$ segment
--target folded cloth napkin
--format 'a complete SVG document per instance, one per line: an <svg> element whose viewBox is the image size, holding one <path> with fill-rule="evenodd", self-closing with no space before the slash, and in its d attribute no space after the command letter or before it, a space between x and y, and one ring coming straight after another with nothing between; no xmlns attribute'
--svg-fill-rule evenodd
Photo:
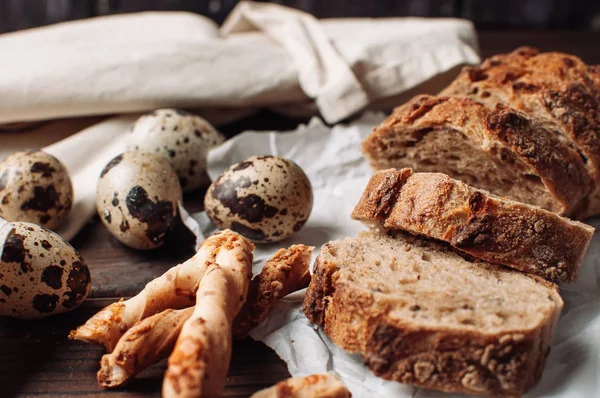
<svg viewBox="0 0 600 398"><path fill-rule="evenodd" d="M404 18L319 20L304 12L272 4L240 2L220 29L211 21L199 15L179 12L154 12L111 16L58 24L25 31L0 35L0 53L6 54L0 67L0 123L6 123L78 116L146 111L163 107L181 107L200 110L201 114L214 122L230 120L258 108L268 107L289 114L309 115L319 111L326 121L335 123L365 108L387 106L386 100L419 86L421 91L434 92L443 87L461 65L479 62L474 26L466 20Z"/></svg>

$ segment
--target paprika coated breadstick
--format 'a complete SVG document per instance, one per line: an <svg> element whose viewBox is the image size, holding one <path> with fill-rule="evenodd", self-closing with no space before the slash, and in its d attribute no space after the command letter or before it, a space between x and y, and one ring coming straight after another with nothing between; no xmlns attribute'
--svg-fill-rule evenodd
<svg viewBox="0 0 600 398"><path fill-rule="evenodd" d="M278 398L282 397L291 398L350 398L351 394L339 378L333 373L315 374L303 377L296 377L287 379L269 388L259 391L251 396L251 398Z"/></svg>
<svg viewBox="0 0 600 398"><path fill-rule="evenodd" d="M216 254L223 243L238 235L230 230L225 230L206 239L196 254L187 261L172 268L156 279L148 283L139 294L127 300L114 303L104 308L76 330L70 333L70 338L104 345L108 352L112 351L121 337L130 328L139 321L170 308L175 309L188 307L194 304L196 291L200 281L208 267L214 263Z"/></svg>
<svg viewBox="0 0 600 398"><path fill-rule="evenodd" d="M168 366L163 383L163 396L167 398L172 397L213 397L222 396L223 389L230 362L232 339L232 323L245 301L250 283L253 254L251 243L241 236L231 236L226 245L222 245L216 256L215 263L210 265L200 283L196 296L196 303L192 315L184 324L172 354L169 358Z"/></svg>
<svg viewBox="0 0 600 398"><path fill-rule="evenodd" d="M168 310L143 320L128 330L120 340L112 353L104 355L98 375L98 381L101 386L109 388L121 386L144 369L169 355L184 323L193 313L194 307L180 310ZM306 287L310 280L309 266L313 247L302 245L294 245L287 249L280 249L267 262L258 276L251 281L247 299L242 309L235 319L233 325L233 338L244 338L248 331L262 323L278 300L291 293Z"/></svg>

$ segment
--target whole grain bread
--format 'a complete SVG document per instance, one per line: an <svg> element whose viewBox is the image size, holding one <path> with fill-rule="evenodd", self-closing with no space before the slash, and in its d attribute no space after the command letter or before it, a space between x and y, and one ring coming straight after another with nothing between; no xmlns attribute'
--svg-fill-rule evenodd
<svg viewBox="0 0 600 398"><path fill-rule="evenodd" d="M367 231L357 237L331 242L323 246L315 263L315 270L304 302L303 311L312 322L321 326L334 343L346 350L363 355L366 364L376 375L389 380L450 392L497 395L520 395L538 382L548 353L556 322L563 304L555 286L545 280L503 267L464 258L440 243L401 233L393 238Z"/></svg>
<svg viewBox="0 0 600 398"><path fill-rule="evenodd" d="M537 119L501 104L490 110L472 99L421 95L399 107L363 141L362 148L374 169L382 169L411 167L420 172L443 172L472 186L487 190L500 196L535 205L563 215L570 215L586 197L592 187L592 182L582 159L574 148L566 143Z"/></svg>
<svg viewBox="0 0 600 398"><path fill-rule="evenodd" d="M536 274L552 281L571 282L575 279L593 235L595 229L581 222L573 221L537 207L498 197L488 192L471 187L442 173L415 173L410 169L390 169L377 172L373 175L352 214L353 218L391 230L400 229L447 242L456 248L473 256L493 263L505 265L522 271Z"/></svg>
<svg viewBox="0 0 600 398"><path fill-rule="evenodd" d="M443 91L440 95L468 97L492 109L500 102L537 118L546 123L548 129L555 131L559 137L571 143L579 153L594 183L594 188L591 192L588 200L579 211L583 218L587 215L600 214L600 92L596 81L598 77L596 68L588 66L577 57L567 54L554 52L542 53L533 48L523 47L508 54L497 55L485 60L479 67L465 67L452 84Z"/></svg>
<svg viewBox="0 0 600 398"><path fill-rule="evenodd" d="M269 388L259 391L251 396L251 398L351 398L351 394L337 375L330 373L325 374L315 374L302 377L295 377L284 380Z"/></svg>

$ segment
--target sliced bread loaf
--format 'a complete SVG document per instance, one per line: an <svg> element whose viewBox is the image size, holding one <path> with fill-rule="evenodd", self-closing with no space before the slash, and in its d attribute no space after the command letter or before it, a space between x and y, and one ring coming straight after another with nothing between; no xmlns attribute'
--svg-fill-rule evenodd
<svg viewBox="0 0 600 398"><path fill-rule="evenodd" d="M549 280L569 282L575 279L594 232L594 227L562 217L540 208L496 196L488 192L471 187L442 173L415 173L410 169L390 169L377 172L373 175L351 217L370 224L374 223L386 229L400 229L444 241L475 257L541 276Z"/></svg>
<svg viewBox="0 0 600 398"><path fill-rule="evenodd" d="M304 313L314 324L321 325L335 344L348 351L363 354L367 366L378 376L408 384L450 392L498 395L520 395L538 382L548 353L555 325L563 304L555 286L541 279L503 267L466 259L439 243L400 233L394 238L367 231L357 237L331 242L323 246L316 261L314 273L303 306Z"/></svg>
<svg viewBox="0 0 600 398"><path fill-rule="evenodd" d="M540 53L535 49L524 47L507 54L497 55L486 60L478 67L465 67L452 84L443 91L441 95L468 97L492 109L500 102L546 121L548 128L572 143L580 154L594 183L594 188L590 194L588 203L581 208L582 216L600 214L600 93L595 83L593 70L575 56L558 52Z"/></svg>
<svg viewBox="0 0 600 398"><path fill-rule="evenodd" d="M506 106L498 104L492 111L472 99L428 96L422 94L397 109L366 138L362 145L363 151L375 169L412 167L417 171L443 172L472 186L487 190L497 195L532 204L565 215L571 214L592 188L592 182L581 157L576 150L538 120Z"/></svg>

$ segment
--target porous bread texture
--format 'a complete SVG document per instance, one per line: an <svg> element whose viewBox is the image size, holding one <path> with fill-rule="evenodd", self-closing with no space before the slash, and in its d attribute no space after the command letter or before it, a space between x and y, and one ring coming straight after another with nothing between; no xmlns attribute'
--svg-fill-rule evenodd
<svg viewBox="0 0 600 398"><path fill-rule="evenodd" d="M316 261L314 273L304 302L303 311L312 322L321 326L334 343L347 351L364 354L365 364L379 377L422 387L469 394L520 395L539 381L552 338L556 322L563 305L555 284L503 267L464 258L442 244L401 233L393 238L372 232L364 232L357 237L331 242L323 246Z"/></svg>
<svg viewBox="0 0 600 398"><path fill-rule="evenodd" d="M472 186L490 191L496 195L535 205L563 215L570 215L587 195L593 185L585 166L577 151L565 143L536 119L516 110L499 104L491 110L468 98L441 97L422 95L399 107L363 141L362 149L375 170L410 167L419 172L443 172Z"/></svg>
<svg viewBox="0 0 600 398"><path fill-rule="evenodd" d="M351 216L370 225L375 223L386 229L400 229L450 243L454 247L481 259L538 275L552 281L570 282L575 280L594 233L594 227L562 217L540 208L496 196L488 192L471 187L442 173L415 173L409 168L399 170L391 169L377 172L373 175Z"/></svg>
<svg viewBox="0 0 600 398"><path fill-rule="evenodd" d="M583 217L600 213L600 97L598 68L586 65L581 59L572 55L556 52L541 53L536 49L528 47L521 47L510 53L497 55L485 60L479 67L465 67L455 80L439 94L446 96L469 97L492 110L500 102L537 118L561 139L574 147L580 155L593 182L594 187L587 200L578 210L579 216Z"/></svg>

